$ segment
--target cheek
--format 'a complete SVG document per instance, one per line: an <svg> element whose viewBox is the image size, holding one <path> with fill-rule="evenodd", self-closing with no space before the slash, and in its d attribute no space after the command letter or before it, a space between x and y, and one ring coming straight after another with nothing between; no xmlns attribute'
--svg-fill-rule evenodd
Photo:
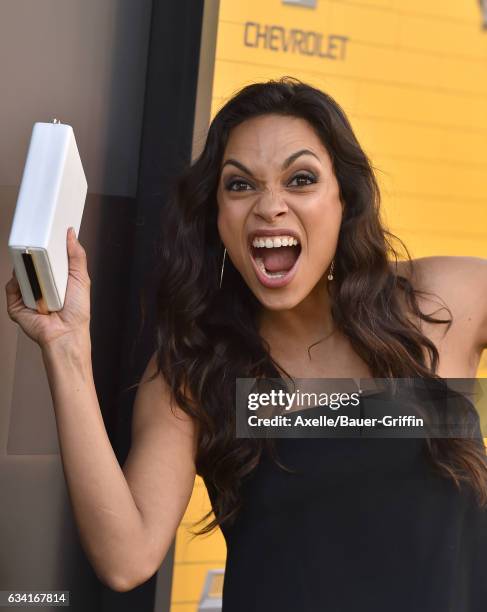
<svg viewBox="0 0 487 612"><path fill-rule="evenodd" d="M307 231L308 236L311 243L311 235L313 238L313 243L326 239L332 239L337 236L340 228L342 217L342 206L337 193L337 197L332 199L317 199L313 204L307 208L305 218L303 218Z"/></svg>
<svg viewBox="0 0 487 612"><path fill-rule="evenodd" d="M222 241L225 241L225 219L223 215L221 214L221 210L219 209L217 213L217 227L219 235Z"/></svg>
<svg viewBox="0 0 487 612"><path fill-rule="evenodd" d="M226 242L231 234L233 224L231 210L225 203L220 203L218 207L217 220L217 224L218 230L223 241Z"/></svg>
<svg viewBox="0 0 487 612"><path fill-rule="evenodd" d="M240 255L240 238L242 231L244 220L239 213L224 206L219 209L217 217L217 225L219 234L222 241L226 247L233 260L238 259Z"/></svg>
<svg viewBox="0 0 487 612"><path fill-rule="evenodd" d="M340 201L337 196L336 201L319 202L315 207L309 207L306 216L302 219L306 231L308 250L307 254L312 263L321 268L324 265L328 265L330 259L335 251L342 218L342 207Z"/></svg>
<svg viewBox="0 0 487 612"><path fill-rule="evenodd" d="M217 196L217 226L220 237L225 244L227 242L230 231L231 225L231 210L228 206L219 188Z"/></svg>

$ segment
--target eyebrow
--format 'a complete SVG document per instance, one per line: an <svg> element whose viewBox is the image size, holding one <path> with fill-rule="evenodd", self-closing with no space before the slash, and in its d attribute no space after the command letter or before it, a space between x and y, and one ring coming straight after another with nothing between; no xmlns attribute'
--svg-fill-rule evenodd
<svg viewBox="0 0 487 612"><path fill-rule="evenodd" d="M318 156L309 149L301 149L290 155L282 164L281 169L284 170L288 168L297 158L303 155L311 155L320 161ZM232 158L228 158L223 164L222 167L222 171L225 166L230 164L235 166L253 178L255 178L252 172L244 165L238 161Z"/></svg>

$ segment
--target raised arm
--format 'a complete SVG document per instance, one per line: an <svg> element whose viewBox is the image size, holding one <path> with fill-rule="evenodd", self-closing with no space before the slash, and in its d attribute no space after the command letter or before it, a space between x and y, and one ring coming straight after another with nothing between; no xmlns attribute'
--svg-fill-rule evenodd
<svg viewBox="0 0 487 612"><path fill-rule="evenodd" d="M133 411L133 439L129 455L122 469L117 460L105 429L96 394L87 347L81 339L79 343L55 344L42 351L52 394L64 471L75 519L83 548L95 572L101 581L117 592L130 590L149 579L162 563L190 498L195 477L194 458L194 434L192 422L186 418L172 416L167 391L159 378L139 386ZM154 363L151 359L144 375L145 380Z"/></svg>
<svg viewBox="0 0 487 612"><path fill-rule="evenodd" d="M172 412L167 388L160 377L139 386L133 411L133 439L129 455L123 467L119 465L105 428L93 379L90 330L90 281L87 270L86 252L71 232L67 237L69 275L64 307L59 311L43 315L26 307L14 274L6 285L7 310L10 317L34 341L40 345L52 396L64 473L81 543L98 577L115 591L127 591L145 581L157 571L172 541L191 494L195 475L194 459L195 435L192 421L181 411ZM141 380L146 381L152 372L155 361L151 359Z"/></svg>

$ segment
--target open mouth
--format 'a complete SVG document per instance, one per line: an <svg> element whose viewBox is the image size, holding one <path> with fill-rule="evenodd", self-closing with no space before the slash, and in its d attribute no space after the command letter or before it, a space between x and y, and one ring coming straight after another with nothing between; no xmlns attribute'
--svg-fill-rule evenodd
<svg viewBox="0 0 487 612"><path fill-rule="evenodd" d="M283 286L291 280L296 270L297 264L301 251L301 245L298 239L294 236L286 234L276 236L255 236L252 241L250 247L251 255L258 278L266 287L278 287Z"/></svg>

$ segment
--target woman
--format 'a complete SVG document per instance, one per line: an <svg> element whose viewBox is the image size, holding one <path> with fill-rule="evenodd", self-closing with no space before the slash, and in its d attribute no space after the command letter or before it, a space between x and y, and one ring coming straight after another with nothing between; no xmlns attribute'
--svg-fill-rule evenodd
<svg viewBox="0 0 487 612"><path fill-rule="evenodd" d="M433 381L448 377L474 377L487 337L487 261L471 257L432 257L400 262L379 217L379 193L372 169L341 107L326 94L291 77L245 86L214 116L202 154L178 179L171 201L165 208L158 297L157 349L150 360L135 399L130 455L120 470L101 420L91 369L89 329L89 285L84 250L71 234L68 238L70 277L64 310L40 316L24 307L14 278L7 284L8 313L41 347L53 397L64 467L82 543L99 577L117 591L129 590L149 578L160 566L191 496L195 472L204 478L216 517L200 533L220 525L228 545L223 600L223 612L283 610L471 612L486 608L487 590L482 580L487 551L487 467L481 438L391 439L341 438L259 440L235 436L235 387L237 378L393 378L420 377ZM435 316L442 304L449 318Z"/></svg>

